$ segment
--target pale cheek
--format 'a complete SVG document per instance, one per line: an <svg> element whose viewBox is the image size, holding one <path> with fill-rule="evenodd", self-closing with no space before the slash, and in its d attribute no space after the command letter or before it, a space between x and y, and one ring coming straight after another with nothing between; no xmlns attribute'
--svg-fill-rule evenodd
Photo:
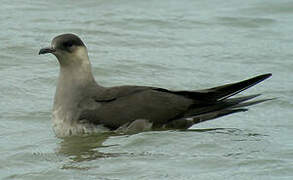
<svg viewBox="0 0 293 180"><path fill-rule="evenodd" d="M75 47L74 54L79 57L82 58L87 58L88 57L87 53L88 54L86 49L83 47Z"/></svg>

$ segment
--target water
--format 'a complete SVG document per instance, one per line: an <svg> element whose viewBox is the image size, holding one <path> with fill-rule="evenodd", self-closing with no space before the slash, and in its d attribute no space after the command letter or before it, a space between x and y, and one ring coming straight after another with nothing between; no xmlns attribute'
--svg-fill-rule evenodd
<svg viewBox="0 0 293 180"><path fill-rule="evenodd" d="M0 154L0 179L190 179L293 179L293 120L293 81L292 77L293 65L292 57L293 39L293 2L288 0L246 1L194 1L190 0L178 1L104 1L100 0L68 1L39 1L35 0L19 1L2 0L0 8L0 106ZM210 87L244 79L267 72L274 73L272 78L246 92L245 94L263 93L265 98L278 97L277 100L251 107L250 111L233 115L193 126L191 131L186 132L178 131L150 132L119 136L111 134L60 139L55 137L51 129L50 114L58 71L58 65L54 56L37 56L38 49L48 46L53 37L65 32L72 32L80 35L88 47L96 80L101 84L106 86L130 84L159 86L165 88L190 90Z"/></svg>

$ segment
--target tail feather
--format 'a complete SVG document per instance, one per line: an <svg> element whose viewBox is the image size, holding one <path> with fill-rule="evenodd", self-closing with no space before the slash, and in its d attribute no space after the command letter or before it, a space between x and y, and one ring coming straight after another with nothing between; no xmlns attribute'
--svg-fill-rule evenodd
<svg viewBox="0 0 293 180"><path fill-rule="evenodd" d="M197 110L194 110L198 113L192 115L190 114L182 118L171 121L167 124L166 123L165 128L186 129L190 127L195 124L210 120L231 114L235 113L248 111L249 110L243 107L245 107L261 103L267 101L272 100L275 98L269 99L264 99L251 101L247 101L260 95L258 94L255 95L247 96L236 98L231 98L224 101L219 101L220 105L215 105L211 108L209 108L209 111L203 111L199 112L197 108Z"/></svg>
<svg viewBox="0 0 293 180"><path fill-rule="evenodd" d="M260 96L260 94L254 94L256 95L242 96L244 97L231 98L219 101L214 102L207 104L200 105L196 104L194 107L190 107L190 110L186 113L184 117L188 117L192 116L199 115L207 113L221 110L231 108L233 108L238 105L242 104L244 105L238 107L245 107L246 105L243 103L250 100L256 97ZM256 104L261 102L256 101L255 103L251 103L255 101L251 101L251 102L247 104L247 106L249 105L252 104L250 105Z"/></svg>
<svg viewBox="0 0 293 180"><path fill-rule="evenodd" d="M235 108L240 108L249 106L257 104L268 101L276 99L277 98L271 98L267 99L264 99L252 101L247 102L238 104L232 107Z"/></svg>
<svg viewBox="0 0 293 180"><path fill-rule="evenodd" d="M245 107L268 101L273 99L250 100L262 95L261 94L257 94L246 96L230 98L232 96L270 77L272 74L264 74L259 76L239 82L222 86L214 87L216 88L207 89L199 91L178 91L172 92L181 95L191 98L195 100L195 105L191 106L189 111L181 118L173 120L164 125L165 128L186 129L197 123L203 122L234 113L248 111Z"/></svg>

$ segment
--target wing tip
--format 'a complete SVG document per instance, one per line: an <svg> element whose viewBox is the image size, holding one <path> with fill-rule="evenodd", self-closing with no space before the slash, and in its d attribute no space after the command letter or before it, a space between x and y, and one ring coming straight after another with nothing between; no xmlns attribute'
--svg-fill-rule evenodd
<svg viewBox="0 0 293 180"><path fill-rule="evenodd" d="M267 73L265 74L264 74L257 76L259 79L264 80L272 76L272 73Z"/></svg>

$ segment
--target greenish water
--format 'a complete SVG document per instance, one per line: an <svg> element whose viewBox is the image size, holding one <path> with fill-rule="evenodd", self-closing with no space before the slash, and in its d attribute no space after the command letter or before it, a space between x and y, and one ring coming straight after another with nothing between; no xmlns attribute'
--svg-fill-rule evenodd
<svg viewBox="0 0 293 180"><path fill-rule="evenodd" d="M2 0L0 8L0 134L0 179L161 179L293 179L293 78L293 52L293 2L284 0L276 1L272 0L224 1L213 0L203 1L186 0L182 1L165 0L157 1L109 1L95 0L73 1L66 0L62 1L14 1ZM130 84L160 86L165 88L190 90L210 87L244 79L260 74L270 72L274 74L272 78L249 90L244 94L263 93L265 98L278 97L276 100L251 107L250 111L233 115L193 126L191 131L172 131L144 132L139 134L118 136L113 134L59 139L54 136L50 120L53 97L59 68L54 56L37 56L39 48L48 46L54 36L68 32L79 34L88 47L96 79L101 85L109 86Z"/></svg>

